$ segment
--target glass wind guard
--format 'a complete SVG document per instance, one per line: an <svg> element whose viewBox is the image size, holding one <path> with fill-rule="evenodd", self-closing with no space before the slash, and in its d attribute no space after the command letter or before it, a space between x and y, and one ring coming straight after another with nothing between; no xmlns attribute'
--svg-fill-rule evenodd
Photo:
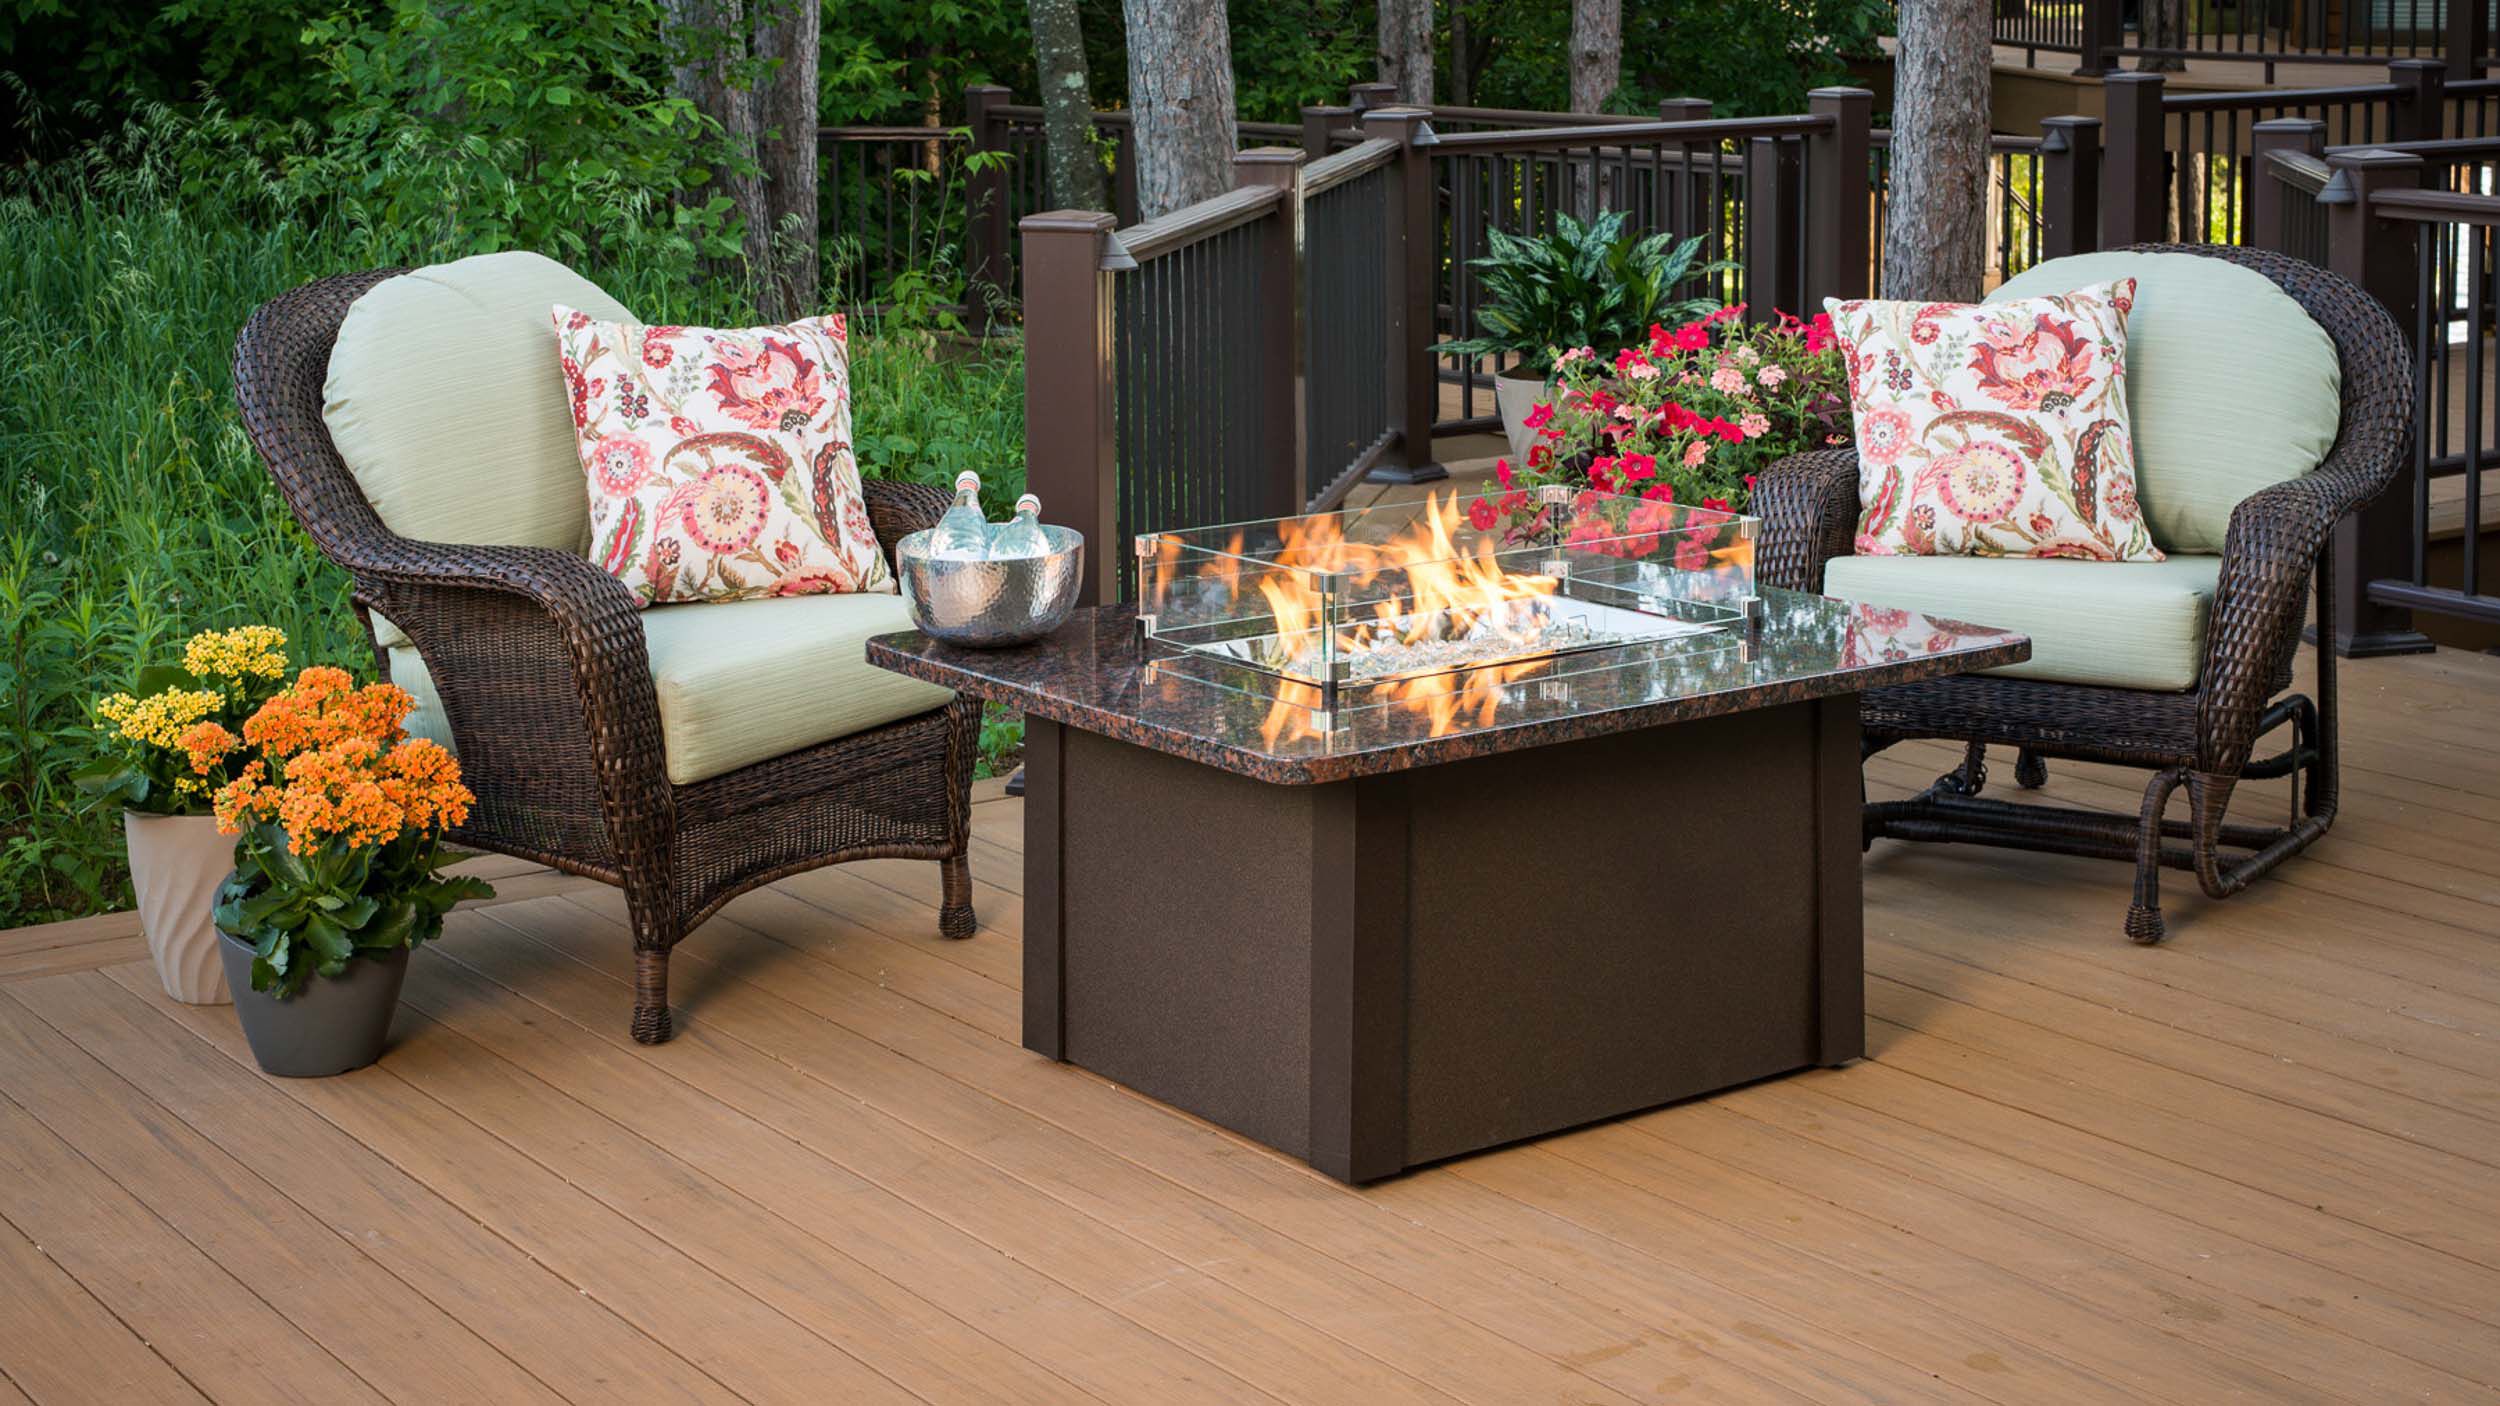
<svg viewBox="0 0 2500 1406"><path fill-rule="evenodd" d="M1506 667L1583 651L1615 649L1709 632L1744 629L1759 607L1753 568L1755 520L1735 514L1614 495L1547 491L1541 496L1509 495L1507 515L1490 500L1464 512L1456 498L1151 534L1138 539L1141 624L1158 649L1195 652L1329 692L1455 671Z"/></svg>

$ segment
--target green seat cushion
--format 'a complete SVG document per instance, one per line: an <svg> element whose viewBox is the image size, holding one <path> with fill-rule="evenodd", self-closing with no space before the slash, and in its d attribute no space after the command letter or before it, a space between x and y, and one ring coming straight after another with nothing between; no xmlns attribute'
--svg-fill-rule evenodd
<svg viewBox="0 0 2500 1406"><path fill-rule="evenodd" d="M345 315L328 365L323 416L342 459L385 525L400 536L426 541L500 545L538 545L585 553L588 542L587 478L576 447L570 400L549 312L558 302L618 320L632 320L624 307L580 275L541 255L518 251L470 257L384 279L355 300ZM386 647L405 643L405 633L377 618L376 631Z"/></svg>
<svg viewBox="0 0 2500 1406"><path fill-rule="evenodd" d="M662 728L668 780L690 784L942 706L954 696L949 690L872 666L863 657L868 637L911 628L907 605L895 594L867 593L656 607L641 613ZM421 703L409 731L449 741L436 690L413 646L392 649L392 677Z"/></svg>
<svg viewBox="0 0 2500 1406"><path fill-rule="evenodd" d="M2194 687L2200 672L2220 557L2208 555L2174 555L2163 561L2114 563L2059 559L1999 559L1960 557L1840 557L1827 562L1825 592L1831 596L2025 633L2033 640L2030 660L1991 671L2012 676L2142 690L2177 691Z"/></svg>
<svg viewBox="0 0 2500 1406"><path fill-rule="evenodd" d="M2272 279L2222 259L2183 253L2136 254L2115 252L2072 256L2044 263L2001 285L1988 302L2056 293L2126 277L2139 280L2129 319L2126 382L2141 510L2152 538L2166 553L2219 553L2233 508L2251 493L2312 471L2333 447L2340 420L2340 363L2332 339Z"/></svg>

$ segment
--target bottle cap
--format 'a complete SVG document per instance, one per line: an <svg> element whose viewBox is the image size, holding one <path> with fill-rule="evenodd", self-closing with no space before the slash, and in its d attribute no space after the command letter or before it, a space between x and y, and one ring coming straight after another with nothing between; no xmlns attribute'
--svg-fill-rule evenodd
<svg viewBox="0 0 2500 1406"><path fill-rule="evenodd" d="M1028 492L1020 496L1017 500L1015 506L1019 513L1029 510L1038 513L1040 502L1037 496Z"/></svg>
<svg viewBox="0 0 2500 1406"><path fill-rule="evenodd" d="M959 492L969 488L977 490L979 486L979 479L976 471L967 470L960 473L955 482L955 488Z"/></svg>

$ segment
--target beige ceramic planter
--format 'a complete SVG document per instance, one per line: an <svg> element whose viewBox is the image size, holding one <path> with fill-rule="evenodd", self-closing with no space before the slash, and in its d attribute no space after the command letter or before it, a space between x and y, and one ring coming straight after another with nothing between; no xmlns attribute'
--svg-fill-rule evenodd
<svg viewBox="0 0 2500 1406"><path fill-rule="evenodd" d="M216 890L234 866L235 837L219 834L213 816L162 816L125 810L125 831L139 914L156 971L167 994L179 1002L217 1006L231 1001L212 914Z"/></svg>
<svg viewBox="0 0 2500 1406"><path fill-rule="evenodd" d="M1524 459L1533 433L1522 424L1536 404L1545 399L1549 385L1544 377L1517 377L1505 374L1496 376L1494 383L1496 406L1515 461Z"/></svg>

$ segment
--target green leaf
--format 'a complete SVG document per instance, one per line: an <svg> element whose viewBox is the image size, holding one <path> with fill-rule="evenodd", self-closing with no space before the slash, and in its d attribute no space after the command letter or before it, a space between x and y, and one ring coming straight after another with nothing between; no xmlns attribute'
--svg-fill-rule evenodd
<svg viewBox="0 0 2500 1406"><path fill-rule="evenodd" d="M142 698L175 689L198 689L201 682L185 669L177 666L159 664L142 667L135 676L135 693Z"/></svg>
<svg viewBox="0 0 2500 1406"><path fill-rule="evenodd" d="M302 931L305 942L320 960L324 974L334 974L331 969L353 956L354 946L340 926L325 915L316 913L306 923Z"/></svg>
<svg viewBox="0 0 2500 1406"><path fill-rule="evenodd" d="M355 945L360 950L387 950L406 945L415 931L419 916L419 905L411 899L401 898L381 909L378 917L356 934Z"/></svg>

